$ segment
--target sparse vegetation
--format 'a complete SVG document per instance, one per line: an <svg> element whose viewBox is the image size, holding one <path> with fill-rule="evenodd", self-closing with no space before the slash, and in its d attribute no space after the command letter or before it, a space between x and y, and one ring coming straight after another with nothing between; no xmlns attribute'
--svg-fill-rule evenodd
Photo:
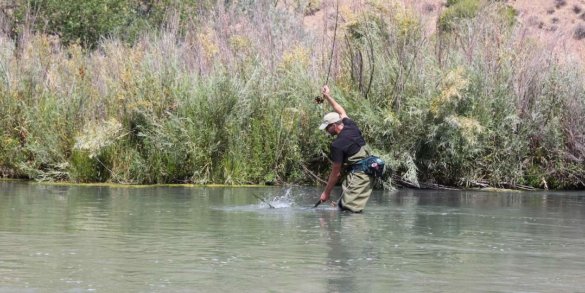
<svg viewBox="0 0 585 293"><path fill-rule="evenodd" d="M502 5L500 9L500 12L503 17L504 21L510 26L512 26L516 23L516 19L518 15L518 11L512 7L507 5Z"/></svg>
<svg viewBox="0 0 585 293"><path fill-rule="evenodd" d="M82 182L155 183L177 182L242 184L255 183L313 183L328 172L328 138L315 128L325 110L312 102L324 80L329 54L323 52L322 40L299 28L305 11L296 6L292 10L267 0L227 4L207 7L192 20L179 11L168 11L160 29L141 31L132 42L114 31L92 44L66 42L31 25L20 25L17 39L9 33L0 36L0 172L6 176L45 180L66 180ZM583 69L568 63L558 63L548 49L515 38L501 3L468 4L476 11L449 23L448 32L428 39L416 14L373 4L362 12L345 11L339 30L330 84L335 95L361 127L368 143L386 161L395 174L412 182L428 182L459 186L491 185L509 187L524 185L539 187L545 181L550 188L585 188L585 111ZM453 1L447 11L465 2Z"/></svg>
<svg viewBox="0 0 585 293"><path fill-rule="evenodd" d="M574 33L574 37L576 40L580 40L585 39L585 25L581 24L580 24L576 26Z"/></svg>
<svg viewBox="0 0 585 293"><path fill-rule="evenodd" d="M321 7L321 0L309 0L306 5L304 11L304 15L312 15L319 11Z"/></svg>
<svg viewBox="0 0 585 293"><path fill-rule="evenodd" d="M430 13L434 11L435 11L435 5L429 3L425 3L423 7L423 11L426 13Z"/></svg>

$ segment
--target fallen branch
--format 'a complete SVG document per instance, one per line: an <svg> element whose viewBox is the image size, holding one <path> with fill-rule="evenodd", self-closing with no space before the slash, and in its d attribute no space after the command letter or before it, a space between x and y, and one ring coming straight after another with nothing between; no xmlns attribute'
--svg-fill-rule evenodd
<svg viewBox="0 0 585 293"><path fill-rule="evenodd" d="M506 182L502 182L502 183L497 184L509 189L514 189L526 191L535 191L540 190L540 189L529 186L517 184L510 183Z"/></svg>
<svg viewBox="0 0 585 293"><path fill-rule="evenodd" d="M448 187L443 185L431 183L418 183L418 184L405 179L404 178L397 175L392 175L392 180L396 182L398 184L404 187L414 188L419 189L423 189L444 190L460 190L460 189L453 187Z"/></svg>
<svg viewBox="0 0 585 293"><path fill-rule="evenodd" d="M309 170L306 166L302 165L304 172L310 175L317 181L323 184L327 184L327 182Z"/></svg>

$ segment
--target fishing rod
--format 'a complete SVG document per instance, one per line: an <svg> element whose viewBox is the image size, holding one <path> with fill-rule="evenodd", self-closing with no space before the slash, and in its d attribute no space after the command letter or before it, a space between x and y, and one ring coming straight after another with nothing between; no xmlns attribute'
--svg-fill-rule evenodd
<svg viewBox="0 0 585 293"><path fill-rule="evenodd" d="M335 51L336 39L338 25L339 11L339 0L337 0L336 3L336 15L335 19L334 32L331 49L329 59L329 63L326 77L324 85L328 85L329 79L330 78L333 59L334 51ZM324 100L322 96L317 96L315 97L315 101L318 105L319 104L323 103Z"/></svg>
<svg viewBox="0 0 585 293"><path fill-rule="evenodd" d="M269 208L274 209L276 208L268 202L263 198L255 194L252 195L261 201L269 206Z"/></svg>
<svg viewBox="0 0 585 293"><path fill-rule="evenodd" d="M330 55L329 65L326 80L325 85L328 85L332 64L334 51L335 50L336 38L338 22L339 12L339 0L337 0L336 3L336 15L335 22L333 39L331 52Z"/></svg>
<svg viewBox="0 0 585 293"><path fill-rule="evenodd" d="M318 207L322 202L320 199L315 203L316 204L312 207L314 208Z"/></svg>
<svg viewBox="0 0 585 293"><path fill-rule="evenodd" d="M339 0L336 0L336 15L335 20L334 33L332 43L331 50L329 58L329 63L326 77L325 81L325 85L328 85L329 80L331 72L332 65L334 52L335 50L336 38L338 25L339 11ZM316 96L314 100L317 104L321 104L325 101L324 100L322 96ZM314 204L313 208L317 207L322 203L320 199Z"/></svg>

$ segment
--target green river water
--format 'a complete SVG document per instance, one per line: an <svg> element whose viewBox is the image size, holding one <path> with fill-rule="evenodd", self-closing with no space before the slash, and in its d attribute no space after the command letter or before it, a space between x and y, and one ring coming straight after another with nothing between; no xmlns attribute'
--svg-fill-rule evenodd
<svg viewBox="0 0 585 293"><path fill-rule="evenodd" d="M534 193L400 190L391 192L375 191L363 215L343 213L325 205L311 208L322 190L308 187L231 188L217 187L148 187L138 188L116 187L58 186L19 182L0 182L0 292L585 292L585 193L538 192ZM264 198L277 208L271 209L253 195Z"/></svg>

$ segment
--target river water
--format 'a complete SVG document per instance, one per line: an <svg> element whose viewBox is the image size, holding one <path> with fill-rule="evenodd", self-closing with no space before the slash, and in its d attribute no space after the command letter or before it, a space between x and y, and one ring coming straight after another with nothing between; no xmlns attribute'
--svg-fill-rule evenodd
<svg viewBox="0 0 585 293"><path fill-rule="evenodd" d="M343 213L324 204L313 210L312 205L320 194L321 189L301 187L281 188L148 187L135 188L117 187L58 186L15 182L0 182L0 292L585 292L585 193L447 192L406 190L390 192L375 191L363 215ZM270 208L256 197L263 198L276 208Z"/></svg>

